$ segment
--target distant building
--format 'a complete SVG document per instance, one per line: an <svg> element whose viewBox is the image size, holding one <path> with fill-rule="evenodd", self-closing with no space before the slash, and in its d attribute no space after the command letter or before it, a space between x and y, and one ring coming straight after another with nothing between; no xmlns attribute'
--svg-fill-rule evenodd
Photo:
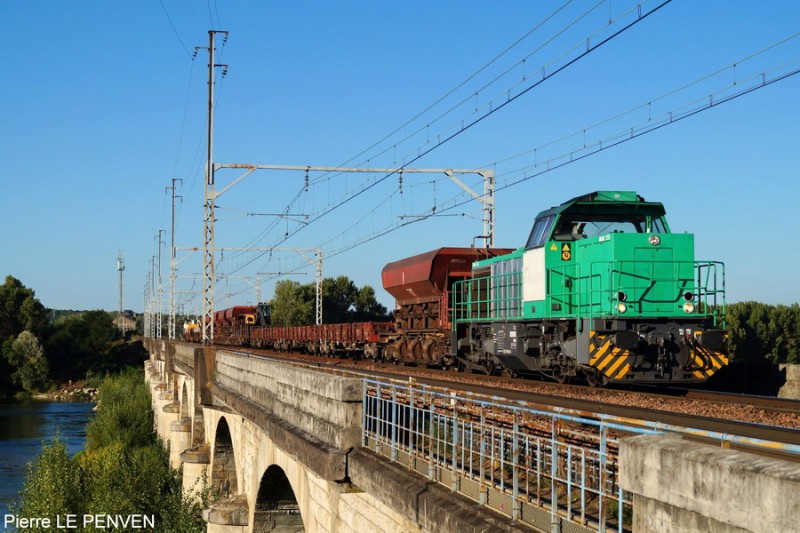
<svg viewBox="0 0 800 533"><path fill-rule="evenodd" d="M122 316L118 316L113 320L113 324L117 327L123 331L133 331L136 327L136 321L124 315Z"/></svg>

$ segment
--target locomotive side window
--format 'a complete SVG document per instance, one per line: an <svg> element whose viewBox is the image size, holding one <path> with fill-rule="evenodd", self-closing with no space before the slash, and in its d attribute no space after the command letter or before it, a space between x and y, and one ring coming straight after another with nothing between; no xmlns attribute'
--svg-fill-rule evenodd
<svg viewBox="0 0 800 533"><path fill-rule="evenodd" d="M664 221L661 217L651 217L651 225L649 231L651 233L667 233Z"/></svg>
<svg viewBox="0 0 800 533"><path fill-rule="evenodd" d="M527 249L543 246L545 241L549 235L555 216L552 215L547 217L541 218L536 220L526 245Z"/></svg>

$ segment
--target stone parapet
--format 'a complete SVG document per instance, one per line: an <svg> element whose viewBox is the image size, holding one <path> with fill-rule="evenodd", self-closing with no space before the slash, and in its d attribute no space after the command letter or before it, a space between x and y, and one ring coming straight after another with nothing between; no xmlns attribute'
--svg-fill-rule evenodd
<svg viewBox="0 0 800 533"><path fill-rule="evenodd" d="M198 345L187 344L179 342L173 343L175 354L175 363L184 367L184 370L188 370L190 375L195 365L195 351L203 349Z"/></svg>
<svg viewBox="0 0 800 533"><path fill-rule="evenodd" d="M781 364L778 371L785 374L786 382L782 385L778 394L778 397L785 398L800 399L800 365L794 364Z"/></svg>
<svg viewBox="0 0 800 533"><path fill-rule="evenodd" d="M217 351L215 382L218 386L245 398L274 416L336 449L347 449L360 445L361 402L362 390L361 380L339 376L263 359L235 355L224 351Z"/></svg>
<svg viewBox="0 0 800 533"><path fill-rule="evenodd" d="M800 464L694 442L673 435L646 435L621 440L620 449L620 486L633 494L633 532L717 532L798 531L797 518L800 514Z"/></svg>

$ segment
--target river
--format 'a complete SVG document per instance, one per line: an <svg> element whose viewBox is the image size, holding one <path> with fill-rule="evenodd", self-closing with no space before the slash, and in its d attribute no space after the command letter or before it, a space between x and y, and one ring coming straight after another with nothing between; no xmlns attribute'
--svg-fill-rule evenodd
<svg viewBox="0 0 800 533"><path fill-rule="evenodd" d="M16 498L24 483L28 463L33 460L41 450L43 439L48 440L58 432L61 438L67 445L70 455L83 448L85 442L86 424L93 412L94 404L77 402L68 403L31 401L16 403L0 403L0 518L8 513L8 505Z"/></svg>

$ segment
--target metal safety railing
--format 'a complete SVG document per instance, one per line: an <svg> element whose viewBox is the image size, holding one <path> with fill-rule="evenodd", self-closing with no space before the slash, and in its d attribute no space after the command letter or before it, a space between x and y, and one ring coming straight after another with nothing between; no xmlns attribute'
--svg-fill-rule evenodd
<svg viewBox="0 0 800 533"><path fill-rule="evenodd" d="M639 434L674 433L718 443L727 448L733 445L800 456L800 445L784 443L644 420L544 406L538 408L495 397L488 397L463 391L455 392L419 385L364 379L363 384L362 445L421 474L518 521L540 530L557 532L630 531L633 512L631 497L618 485L618 451L620 438Z"/></svg>
<svg viewBox="0 0 800 533"><path fill-rule="evenodd" d="M618 433L655 433L651 428L625 426L605 421L519 406L496 399L486 400L460 393L458 397L441 391L365 379L362 429L363 445L463 494L520 522L541 530L563 531L562 522L572 531L629 531L632 514L631 498L618 484L617 463Z"/></svg>

